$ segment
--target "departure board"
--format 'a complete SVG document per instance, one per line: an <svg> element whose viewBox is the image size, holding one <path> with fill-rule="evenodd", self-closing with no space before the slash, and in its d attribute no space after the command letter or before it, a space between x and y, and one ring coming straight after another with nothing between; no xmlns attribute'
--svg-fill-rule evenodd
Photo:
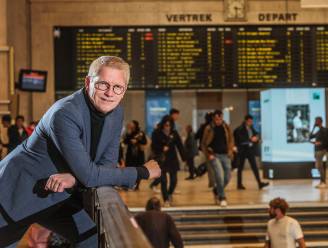
<svg viewBox="0 0 328 248"><path fill-rule="evenodd" d="M328 81L328 25L307 25L261 26L251 25L247 26L157 26L123 27L119 26L111 27L54 27L55 58L55 71L56 91L72 91L82 87L90 64L95 58L105 55L112 55L122 57L131 65L131 79L128 88L135 89L209 89L232 88L259 88L324 86Z"/></svg>

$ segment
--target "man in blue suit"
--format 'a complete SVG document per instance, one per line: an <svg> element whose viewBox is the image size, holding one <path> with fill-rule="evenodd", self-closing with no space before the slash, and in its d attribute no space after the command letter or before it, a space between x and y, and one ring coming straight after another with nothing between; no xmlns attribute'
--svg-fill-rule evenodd
<svg viewBox="0 0 328 248"><path fill-rule="evenodd" d="M119 57L104 56L94 60L90 66L88 75L85 80L85 87L71 95L58 101L45 113L32 135L0 162L0 247L15 247L18 241L29 226L31 224L36 222L66 237L76 247L97 247L97 238L95 225L83 209L80 190L86 188L102 186L120 186L133 187L138 180L156 178L160 176L160 169L156 162L150 161L142 167L117 168L120 135L123 121L123 110L119 104L125 93L129 79L129 65Z"/></svg>

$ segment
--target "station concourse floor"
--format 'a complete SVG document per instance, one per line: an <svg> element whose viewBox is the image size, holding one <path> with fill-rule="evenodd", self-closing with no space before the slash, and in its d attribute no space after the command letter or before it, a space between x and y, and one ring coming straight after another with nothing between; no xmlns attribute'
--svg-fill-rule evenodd
<svg viewBox="0 0 328 248"><path fill-rule="evenodd" d="M255 178L250 169L248 169L243 171L243 184L246 188L246 190L236 190L237 176L237 170L233 171L231 179L226 189L226 195L229 206L248 205L267 205L269 201L276 197L281 197L286 199L291 205L296 204L301 204L302 202L311 203L320 203L327 202L328 198L328 188L322 189L316 189L315 186L319 183L319 179L305 179L263 180L271 182L269 186L261 190L258 189ZM181 170L178 174L178 182L176 190L177 191L173 196L173 202L172 207L189 207L214 206L214 200L212 191L208 187L208 179L207 174L193 180L185 180L189 173ZM161 193L154 193L149 187L149 181L142 181L138 191L120 191L121 196L129 208L136 208L144 207L148 199L153 196L161 197ZM157 189L161 189L159 185Z"/></svg>

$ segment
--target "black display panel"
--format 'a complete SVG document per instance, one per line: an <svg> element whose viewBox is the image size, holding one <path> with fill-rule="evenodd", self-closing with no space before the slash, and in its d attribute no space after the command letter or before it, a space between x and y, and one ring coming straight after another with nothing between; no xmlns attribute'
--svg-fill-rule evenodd
<svg viewBox="0 0 328 248"><path fill-rule="evenodd" d="M202 89L296 87L323 86L328 82L328 25L259 26L252 25L248 26L185 26L95 27L54 27L55 51L55 71L56 91L72 91L82 87L90 64L95 58L104 55L111 55L123 57L131 66L131 80L129 84L129 89Z"/></svg>

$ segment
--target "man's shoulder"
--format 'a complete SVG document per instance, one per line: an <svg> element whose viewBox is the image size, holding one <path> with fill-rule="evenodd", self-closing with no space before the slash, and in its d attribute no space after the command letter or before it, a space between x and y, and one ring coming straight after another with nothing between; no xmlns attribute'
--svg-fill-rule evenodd
<svg viewBox="0 0 328 248"><path fill-rule="evenodd" d="M245 127L244 124L242 124L238 126L234 129L235 134L236 133L242 131L244 128Z"/></svg>
<svg viewBox="0 0 328 248"><path fill-rule="evenodd" d="M49 123L54 121L58 119L66 118L75 119L78 117L76 116L81 116L81 112L83 112L83 94L81 90L78 91L70 95L55 102L47 111L42 118L42 122L45 123Z"/></svg>
<svg viewBox="0 0 328 248"><path fill-rule="evenodd" d="M170 216L164 212L160 211L150 210L151 211L146 211L138 214L136 215L136 219L142 220L151 219L156 219L159 220L157 219L169 218L166 216Z"/></svg>
<svg viewBox="0 0 328 248"><path fill-rule="evenodd" d="M280 223L282 221L288 224L298 224L298 221L295 219L291 217L286 215L287 216L282 217L284 218L278 221L274 218L268 221L268 225L272 226L273 225L274 225L279 222Z"/></svg>
<svg viewBox="0 0 328 248"><path fill-rule="evenodd" d="M274 218L270 219L267 223L269 227L270 226L274 224L276 220L274 219L276 218Z"/></svg>
<svg viewBox="0 0 328 248"><path fill-rule="evenodd" d="M288 223L293 224L299 224L299 222L295 219L289 216L285 216Z"/></svg>
<svg viewBox="0 0 328 248"><path fill-rule="evenodd" d="M73 107L80 106L82 102L83 104L84 98L82 90L79 90L70 95L59 100L53 105L60 108L64 106L67 107L71 106L71 107L75 106ZM69 108L68 108L69 110L71 109Z"/></svg>
<svg viewBox="0 0 328 248"><path fill-rule="evenodd" d="M83 105L84 97L83 99L83 94L81 90L79 90L70 95L59 100L54 103L49 110L49 112L56 113L66 113L73 114L73 115L78 112L78 111Z"/></svg>
<svg viewBox="0 0 328 248"><path fill-rule="evenodd" d="M211 123L206 125L205 124L204 131L204 132L208 132L212 131L214 127L213 126Z"/></svg>

